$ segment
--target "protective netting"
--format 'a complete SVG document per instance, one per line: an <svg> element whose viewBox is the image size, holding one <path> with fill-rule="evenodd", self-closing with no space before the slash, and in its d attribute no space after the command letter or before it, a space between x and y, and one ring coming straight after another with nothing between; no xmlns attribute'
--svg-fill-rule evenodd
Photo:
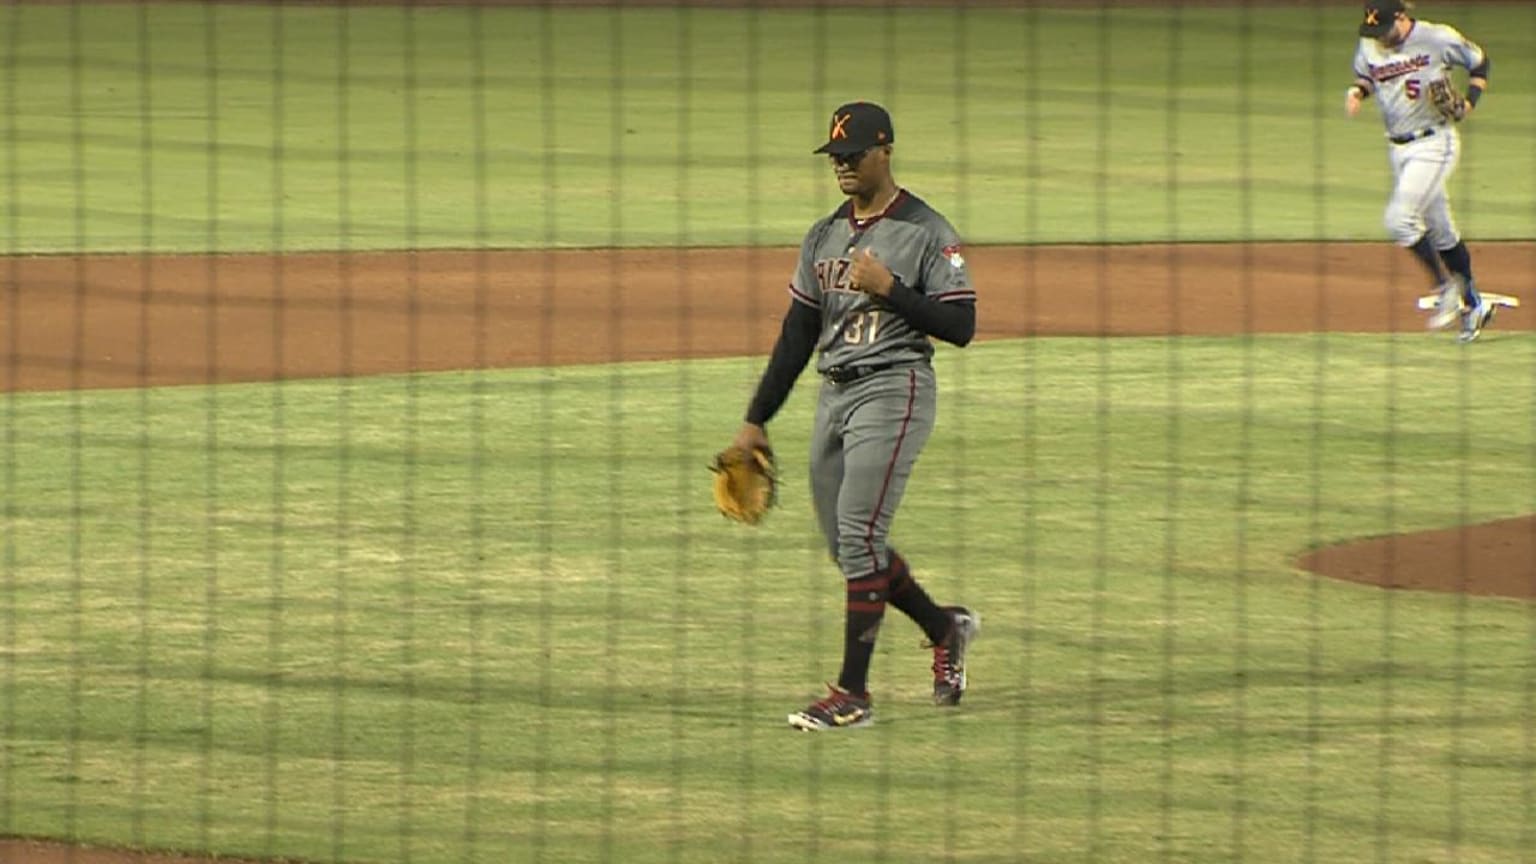
<svg viewBox="0 0 1536 864"><path fill-rule="evenodd" d="M826 2L716 3L12 3L1 10L0 340L0 862L240 859L308 861L1524 861L1536 861L1536 358L1527 300L1536 295L1536 7L1518 3L1422 2L1383 45L1358 34L1396 21L1393 3ZM711 496L713 454L762 435L776 454L777 504L757 525L723 520ZM1443 75L1487 93L1459 125L1423 118L1428 82Z"/></svg>

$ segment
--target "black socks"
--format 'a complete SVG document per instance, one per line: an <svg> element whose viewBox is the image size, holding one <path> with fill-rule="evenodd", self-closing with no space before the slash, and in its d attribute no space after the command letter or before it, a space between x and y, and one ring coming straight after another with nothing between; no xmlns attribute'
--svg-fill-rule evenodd
<svg viewBox="0 0 1536 864"><path fill-rule="evenodd" d="M1439 256L1446 266L1451 272L1461 276L1468 281L1472 281L1471 257L1464 242L1459 241L1456 245L1449 249L1439 251Z"/></svg>
<svg viewBox="0 0 1536 864"><path fill-rule="evenodd" d="M1408 249L1419 259L1432 275L1437 285L1445 281L1445 272L1448 268L1446 264L1442 262L1441 253L1434 248L1426 234Z"/></svg>
<svg viewBox="0 0 1536 864"><path fill-rule="evenodd" d="M918 582L911 575L906 561L892 549L889 554L890 558L890 602L919 625L931 644L940 646L947 637L952 624L952 617L934 602Z"/></svg>
<svg viewBox="0 0 1536 864"><path fill-rule="evenodd" d="M847 581L844 659L837 685L844 690L861 697L866 696L869 667L888 598L890 577L888 572L879 572L867 578Z"/></svg>
<svg viewBox="0 0 1536 864"><path fill-rule="evenodd" d="M840 688L861 697L866 694L869 668L878 634L888 601L920 626L931 645L942 645L947 638L953 625L952 615L936 604L912 575L906 561L891 549L888 568L867 578L847 582L844 659L838 682Z"/></svg>
<svg viewBox="0 0 1536 864"><path fill-rule="evenodd" d="M1474 286L1470 254L1464 242L1459 241L1453 248L1439 251L1439 256L1450 271L1462 277L1464 281L1463 300L1469 306L1477 306L1482 299Z"/></svg>

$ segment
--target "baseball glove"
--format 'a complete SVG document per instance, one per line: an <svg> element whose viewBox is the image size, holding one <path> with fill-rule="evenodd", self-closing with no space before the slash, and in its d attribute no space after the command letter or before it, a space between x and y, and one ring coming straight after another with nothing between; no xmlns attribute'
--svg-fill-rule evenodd
<svg viewBox="0 0 1536 864"><path fill-rule="evenodd" d="M712 492L715 504L722 514L730 519L747 524L756 524L776 502L777 473L775 460L771 449L761 448L749 451L733 445L718 453L709 467L714 474Z"/></svg>
<svg viewBox="0 0 1536 864"><path fill-rule="evenodd" d="M1459 122L1466 116L1468 105L1467 101L1449 78L1438 78L1429 83L1429 92L1431 103L1442 116L1453 122Z"/></svg>

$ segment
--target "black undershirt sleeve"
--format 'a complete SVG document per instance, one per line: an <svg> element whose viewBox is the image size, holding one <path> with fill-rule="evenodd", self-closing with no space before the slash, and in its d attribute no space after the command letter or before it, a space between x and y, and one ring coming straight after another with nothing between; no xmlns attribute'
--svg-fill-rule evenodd
<svg viewBox="0 0 1536 864"><path fill-rule="evenodd" d="M898 280L893 284L888 298L890 305L912 325L926 334L960 347L967 345L975 335L975 303L969 300L948 302L934 301Z"/></svg>
<svg viewBox="0 0 1536 864"><path fill-rule="evenodd" d="M792 300L768 364L746 414L746 422L765 425L783 405L800 374L813 355L820 328L820 312L814 308ZM938 302L928 298L898 280L893 284L888 301L909 323L926 334L964 348L975 334L975 306L973 301Z"/></svg>
<svg viewBox="0 0 1536 864"><path fill-rule="evenodd" d="M780 335L775 345L768 364L746 414L746 422L761 426L767 423L783 405L800 374L814 353L820 328L820 311L793 299L784 318Z"/></svg>

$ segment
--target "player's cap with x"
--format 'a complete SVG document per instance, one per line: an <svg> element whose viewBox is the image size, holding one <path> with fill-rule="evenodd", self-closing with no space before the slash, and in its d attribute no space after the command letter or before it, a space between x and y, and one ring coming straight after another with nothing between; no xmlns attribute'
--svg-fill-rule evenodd
<svg viewBox="0 0 1536 864"><path fill-rule="evenodd" d="M853 102L838 107L833 113L829 126L828 141L812 152L843 155L861 152L872 147L892 143L894 136L891 120L885 109L876 104L868 102Z"/></svg>
<svg viewBox="0 0 1536 864"><path fill-rule="evenodd" d="M1406 6L1403 0L1368 0L1364 3L1363 18L1359 28L1359 36L1369 38L1379 38L1387 34L1394 26L1397 15L1406 12Z"/></svg>

